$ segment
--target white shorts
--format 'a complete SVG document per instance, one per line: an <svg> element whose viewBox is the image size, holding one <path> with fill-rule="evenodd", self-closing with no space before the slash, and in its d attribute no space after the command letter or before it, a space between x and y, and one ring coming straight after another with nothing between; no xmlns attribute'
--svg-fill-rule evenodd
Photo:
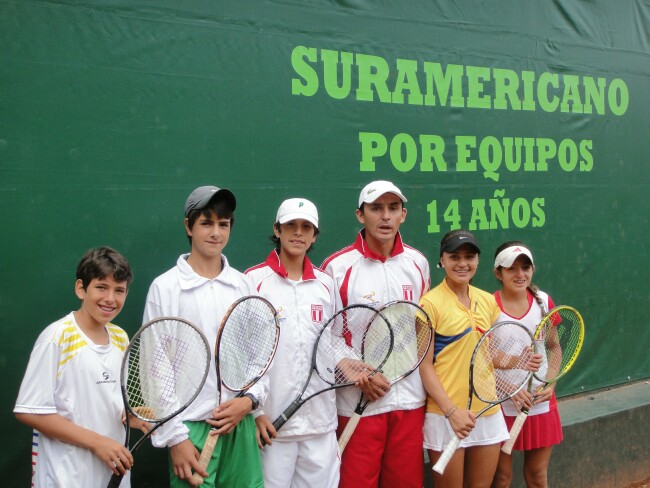
<svg viewBox="0 0 650 488"><path fill-rule="evenodd" d="M274 439L272 446L266 446L260 451L264 478L266 488L337 488L339 481L340 459L338 452L338 445L335 431L322 434L311 436L300 436L294 440L278 438Z"/></svg>
<svg viewBox="0 0 650 488"><path fill-rule="evenodd" d="M505 421L500 410L498 413L487 416L482 416L477 419L475 428L471 431L470 435L461 441L459 448L495 444L506 440L510 437ZM426 413L423 430L424 440L424 448L439 452L442 452L453 437L454 433L448 420L442 415L431 413Z"/></svg>

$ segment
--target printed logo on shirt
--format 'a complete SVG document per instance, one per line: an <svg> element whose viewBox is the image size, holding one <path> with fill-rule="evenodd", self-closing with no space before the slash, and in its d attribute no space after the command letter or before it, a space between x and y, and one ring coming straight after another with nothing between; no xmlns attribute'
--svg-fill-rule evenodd
<svg viewBox="0 0 650 488"><path fill-rule="evenodd" d="M317 323L321 323L323 319L323 306L318 304L312 304L311 307L311 312L312 322Z"/></svg>
<svg viewBox="0 0 650 488"><path fill-rule="evenodd" d="M402 285L403 293L404 300L409 301L413 301L413 285Z"/></svg>
<svg viewBox="0 0 650 488"><path fill-rule="evenodd" d="M284 309L283 311L283 307L279 306L281 307L276 308L277 315L277 319L279 323L284 323L282 322L286 321L286 317L283 315Z"/></svg>
<svg viewBox="0 0 650 488"><path fill-rule="evenodd" d="M111 372L105 371L102 374L102 379L97 381L96 384L110 384L115 383L118 381L116 379L112 379L110 373Z"/></svg>
<svg viewBox="0 0 650 488"><path fill-rule="evenodd" d="M364 295L362 295L363 300L364 299L368 302L367 305L374 306L378 305L379 301L375 299L375 292L374 290Z"/></svg>

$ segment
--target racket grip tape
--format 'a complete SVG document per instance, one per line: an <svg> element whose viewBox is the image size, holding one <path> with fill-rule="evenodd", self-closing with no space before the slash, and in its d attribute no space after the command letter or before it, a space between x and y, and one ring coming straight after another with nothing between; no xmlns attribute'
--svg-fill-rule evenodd
<svg viewBox="0 0 650 488"><path fill-rule="evenodd" d="M109 481L108 485L107 483L107 488L115 488L119 487L123 478L123 474L113 474Z"/></svg>
<svg viewBox="0 0 650 488"><path fill-rule="evenodd" d="M511 454L514 444L526 420L528 415L528 411L523 408L516 418L509 433L510 437L502 446L501 451L507 454Z"/></svg>
<svg viewBox="0 0 650 488"><path fill-rule="evenodd" d="M298 400L296 400L291 403L273 423L274 428L278 431L295 413L300 407L302 403Z"/></svg>
<svg viewBox="0 0 650 488"><path fill-rule="evenodd" d="M208 435L205 442L198 462L202 469L206 470L211 459L214 450L218 441L219 435ZM195 482L201 484L205 481L202 476L196 472L195 472L192 477Z"/></svg>
<svg viewBox="0 0 650 488"><path fill-rule="evenodd" d="M350 419L347 424L338 441L339 449L339 453L342 454L353 433L361 418L361 415L355 412Z"/></svg>
<svg viewBox="0 0 650 488"><path fill-rule="evenodd" d="M444 450L436 463L432 469L439 474L443 474L444 470L460 444L461 440L456 434L454 437L449 443Z"/></svg>

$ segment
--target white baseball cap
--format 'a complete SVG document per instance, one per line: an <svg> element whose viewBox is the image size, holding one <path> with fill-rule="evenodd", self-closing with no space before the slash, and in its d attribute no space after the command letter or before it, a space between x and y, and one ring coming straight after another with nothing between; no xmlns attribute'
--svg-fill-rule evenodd
<svg viewBox="0 0 650 488"><path fill-rule="evenodd" d="M526 248L520 245L516 245L514 246L508 247L497 254L494 264L494 270L501 266L504 267L509 268L520 255L526 255L530 260L534 267L534 263L532 253Z"/></svg>
<svg viewBox="0 0 650 488"><path fill-rule="evenodd" d="M284 201L280 206L277 213L276 220L277 223L282 224L297 219L302 219L308 221L318 228L318 212L316 206L309 200L302 198L292 198Z"/></svg>
<svg viewBox="0 0 650 488"><path fill-rule="evenodd" d="M370 183L365 186L360 193L358 207L360 208L363 203L372 203L381 196L387 193L392 193L398 196L403 202L407 202L407 200L398 187L391 182L383 180L378 180Z"/></svg>

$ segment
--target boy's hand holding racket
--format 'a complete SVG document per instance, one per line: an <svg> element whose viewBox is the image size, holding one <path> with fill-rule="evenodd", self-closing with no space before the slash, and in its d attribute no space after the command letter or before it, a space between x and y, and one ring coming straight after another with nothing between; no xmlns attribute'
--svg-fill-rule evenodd
<svg viewBox="0 0 650 488"><path fill-rule="evenodd" d="M214 428L209 435L218 435L230 433L243 418L252 411L251 406L251 400L246 397L236 397L222 403L215 408L212 413L213 418L206 421Z"/></svg>

